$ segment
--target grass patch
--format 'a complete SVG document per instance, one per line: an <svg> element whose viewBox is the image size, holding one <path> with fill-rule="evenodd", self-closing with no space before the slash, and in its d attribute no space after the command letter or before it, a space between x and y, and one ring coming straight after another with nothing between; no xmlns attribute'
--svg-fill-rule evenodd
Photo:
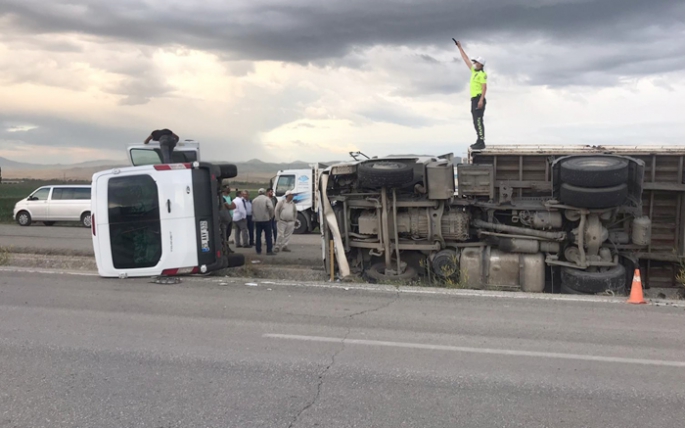
<svg viewBox="0 0 685 428"><path fill-rule="evenodd" d="M676 294L679 299L685 299L685 262L682 258L679 263L679 268L676 274L676 286L679 288Z"/></svg>
<svg viewBox="0 0 685 428"><path fill-rule="evenodd" d="M8 247L0 247L0 266L4 266L9 265L11 259L11 255L10 248Z"/></svg>
<svg viewBox="0 0 685 428"><path fill-rule="evenodd" d="M432 270L432 267L430 263L427 259L422 259L420 265L425 271L427 278L430 278L428 285L448 288L451 289L468 289L468 277L467 272L461 271L458 256L455 254L452 259L450 264L445 264L440 267L440 275L436 275Z"/></svg>

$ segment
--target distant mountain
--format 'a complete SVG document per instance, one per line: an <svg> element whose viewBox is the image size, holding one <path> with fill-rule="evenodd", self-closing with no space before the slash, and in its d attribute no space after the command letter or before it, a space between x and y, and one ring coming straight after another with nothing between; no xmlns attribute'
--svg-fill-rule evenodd
<svg viewBox="0 0 685 428"><path fill-rule="evenodd" d="M46 165L17 162L0 156L0 166L3 170L3 177L19 179L68 179L89 180L95 172L129 165L127 160L97 160L65 165L61 164ZM253 159L246 162L232 162L237 166L239 175L234 179L237 181L267 183L270 178L274 177L279 170L290 169L302 169L309 168L309 163L301 161L282 163L267 162L257 159Z"/></svg>
<svg viewBox="0 0 685 428"><path fill-rule="evenodd" d="M33 167L33 165L31 164L13 161L9 159L2 157L0 157L0 167L5 168L20 169Z"/></svg>
<svg viewBox="0 0 685 428"><path fill-rule="evenodd" d="M65 167L87 168L88 167L100 167L123 166L127 166L130 162L126 159L121 159L120 161L112 160L99 160L89 161L67 165Z"/></svg>
<svg viewBox="0 0 685 428"><path fill-rule="evenodd" d="M127 161L123 159L119 161L115 160L99 160L89 161L72 164L36 164L14 161L0 156L0 167L5 168L8 170L33 170L56 169L87 168L107 166L105 167L114 166L122 166L127 165Z"/></svg>

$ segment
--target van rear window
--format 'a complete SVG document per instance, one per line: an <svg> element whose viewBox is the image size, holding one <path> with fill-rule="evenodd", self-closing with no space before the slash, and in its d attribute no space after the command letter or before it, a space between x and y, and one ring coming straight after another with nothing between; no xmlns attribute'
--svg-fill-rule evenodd
<svg viewBox="0 0 685 428"><path fill-rule="evenodd" d="M91 188L62 188L54 187L52 195L52 200L89 200L91 197Z"/></svg>
<svg viewBox="0 0 685 428"><path fill-rule="evenodd" d="M117 177L110 179L108 185L108 210L111 248L114 267L118 269L154 267L159 262L162 253L161 230L158 191L157 185L151 176L145 174L135 176Z"/></svg>
<svg viewBox="0 0 685 428"><path fill-rule="evenodd" d="M144 149L137 149L135 148L130 150L132 164L135 166L151 165L162 164L162 157L160 149L156 148ZM197 160L197 153L193 151L188 151L176 150L172 152L172 163L191 163Z"/></svg>

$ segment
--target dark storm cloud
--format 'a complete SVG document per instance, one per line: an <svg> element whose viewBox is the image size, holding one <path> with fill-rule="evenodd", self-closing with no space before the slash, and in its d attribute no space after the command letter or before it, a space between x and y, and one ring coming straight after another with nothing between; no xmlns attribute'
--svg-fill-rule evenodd
<svg viewBox="0 0 685 428"><path fill-rule="evenodd" d="M33 33L75 32L127 40L144 44L160 45L177 43L201 49L215 50L240 59L303 62L343 56L352 46L395 45L441 45L450 43L450 37L475 40L507 42L513 47L522 38L549 38L565 42L588 41L598 44L613 41L632 43L648 42L663 29L683 28L682 18L685 8L682 2L671 0L510 0L506 2L499 0L464 1L446 0L408 1L386 0L353 0L326 2L288 0L264 2L255 1L207 2L186 1L165 2L74 0L1 0L0 11L9 18L10 27ZM680 36L675 32L673 41Z"/></svg>

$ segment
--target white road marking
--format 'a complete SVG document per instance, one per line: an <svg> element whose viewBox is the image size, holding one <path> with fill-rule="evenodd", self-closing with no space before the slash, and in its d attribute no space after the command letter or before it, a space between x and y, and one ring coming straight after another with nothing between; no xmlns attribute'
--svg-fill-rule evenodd
<svg viewBox="0 0 685 428"><path fill-rule="evenodd" d="M452 346L402 342L382 341L313 336L278 334L264 334L263 337L267 338L328 343L344 343L348 345L361 345L400 348L428 350L482 354L514 356L544 358L599 362L656 366L685 368L685 361L673 361L629 358L574 354L515 350Z"/></svg>

